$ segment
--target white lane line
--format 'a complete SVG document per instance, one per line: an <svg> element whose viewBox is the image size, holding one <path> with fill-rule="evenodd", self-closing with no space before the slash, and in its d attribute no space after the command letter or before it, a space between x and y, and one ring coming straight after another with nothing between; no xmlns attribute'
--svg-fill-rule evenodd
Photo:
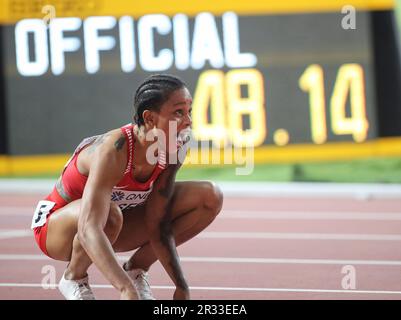
<svg viewBox="0 0 401 320"><path fill-rule="evenodd" d="M280 233L258 232L214 232L210 231L199 234L196 238L219 239L270 239L293 240L347 240L378 241L401 241L401 235L395 234L349 234L327 233ZM32 230L26 229L20 229L8 230L0 229L0 240L5 239L14 238L29 237L33 236Z"/></svg>
<svg viewBox="0 0 401 320"><path fill-rule="evenodd" d="M16 238L21 238L31 236L33 237L33 232L30 230L23 229L21 230L15 229L17 230L6 230L2 229L4 230L0 230L0 240Z"/></svg>
<svg viewBox="0 0 401 320"><path fill-rule="evenodd" d="M252 210L223 210L221 214L217 217L220 219L247 219L254 220L252 219L275 220L367 220L390 221L401 221L401 212L348 212L344 211L342 212L338 211L334 212L326 211L302 211L304 210L296 211L274 211ZM33 216L34 206L30 207L22 207L4 206L0 208L0 216L18 216L29 217Z"/></svg>
<svg viewBox="0 0 401 320"><path fill-rule="evenodd" d="M401 241L401 235L393 234L348 234L326 233L279 233L257 232L203 232L197 236L197 238L220 239L270 239L293 240L351 240L374 241Z"/></svg>
<svg viewBox="0 0 401 320"><path fill-rule="evenodd" d="M358 294L384 294L401 295L401 291L368 290L342 290L320 289L277 288L264 288L230 287L205 287L191 286L190 290L217 291L237 291L260 292L284 292L307 293L335 293ZM35 283L0 283L0 287L6 287L29 288L43 288L43 284ZM91 284L91 288L114 289L114 287L110 285L100 284ZM154 289L169 290L173 290L176 288L173 286L168 286L152 285L151 288Z"/></svg>
<svg viewBox="0 0 401 320"><path fill-rule="evenodd" d="M25 207L9 206L0 206L0 215L3 215L8 216L6 215L15 216L33 216L36 205L36 204L30 207L24 206Z"/></svg>
<svg viewBox="0 0 401 320"><path fill-rule="evenodd" d="M239 263L246 264L244 263L253 264L301 264L324 265L367 265L390 266L401 266L401 261L397 260L356 260L322 259L305 259L261 258L248 258L226 257L180 257L180 260L184 262L221 263ZM15 261L19 260L38 261L55 261L44 255L34 255L12 254L0 254L0 261ZM125 255L118 255L117 258L121 261L125 261L131 256Z"/></svg>
<svg viewBox="0 0 401 320"><path fill-rule="evenodd" d="M391 260L347 260L325 259L292 259L270 258L242 258L220 257L182 257L181 260L185 262L227 263L244 263L267 264L302 264L335 265L372 265L395 266L401 266L401 261Z"/></svg>
<svg viewBox="0 0 401 320"><path fill-rule="evenodd" d="M392 199L400 199L401 195L401 186L398 184L373 184L351 183L322 183L300 182L278 183L254 182L217 182L224 194L228 196L251 197L282 197L313 198L329 198L333 199L337 198L350 199L367 200L371 198Z"/></svg>
<svg viewBox="0 0 401 320"><path fill-rule="evenodd" d="M401 186L398 184L375 184L371 183L367 184L345 183L321 183L303 182L277 183L255 182L228 182L216 181L226 196L259 197L264 197L268 196L275 197L306 197L315 199L324 197L333 199L338 198L358 199L363 200L371 198L392 199L399 199L401 196ZM53 189L56 179L0 179L0 194L8 194L12 193L23 194L27 193L31 194L46 195Z"/></svg>
<svg viewBox="0 0 401 320"><path fill-rule="evenodd" d="M389 213L381 212L383 213L376 212L372 213L360 212L326 212L322 211L318 212L286 211L265 211L253 210L249 211L233 210L225 210L217 217L220 219L248 219L253 220L257 219L268 220L366 220L401 221L401 213Z"/></svg>
<svg viewBox="0 0 401 320"><path fill-rule="evenodd" d="M57 261L50 258L43 254L0 254L0 261L18 261L22 260L29 261L39 261L58 262L64 262L62 261ZM130 256L126 255L117 255L118 260L124 261L130 258Z"/></svg>

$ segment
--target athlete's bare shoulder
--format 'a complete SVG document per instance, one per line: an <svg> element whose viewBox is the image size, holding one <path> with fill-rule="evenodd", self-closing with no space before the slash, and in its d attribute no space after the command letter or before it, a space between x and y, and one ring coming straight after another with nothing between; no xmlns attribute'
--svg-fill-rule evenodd
<svg viewBox="0 0 401 320"><path fill-rule="evenodd" d="M77 162L78 168L81 173L88 174L90 170L91 164L97 161L102 159L99 158L106 158L113 161L118 163L118 165L121 169L125 168L126 163L127 159L127 143L126 138L121 129L114 129L98 136L93 142L80 153Z"/></svg>

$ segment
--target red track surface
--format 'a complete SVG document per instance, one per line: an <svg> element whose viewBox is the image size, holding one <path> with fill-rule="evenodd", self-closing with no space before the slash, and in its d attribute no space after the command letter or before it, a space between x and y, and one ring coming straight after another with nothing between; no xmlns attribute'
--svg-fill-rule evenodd
<svg viewBox="0 0 401 320"><path fill-rule="evenodd" d="M179 253L183 260L182 264L190 286L193 299L401 299L401 200L300 199L246 198L226 198L222 212L217 219L202 235L179 247ZM0 299L63 299L57 289L42 289L41 284L45 265L55 267L57 282L67 263L47 259L38 249L31 233L19 235L15 231L7 235L6 230L28 230L36 203L42 197L31 195L0 195ZM155 263L150 272L150 278L155 296L159 299L171 299L173 292L172 283L160 265ZM118 299L118 292L109 284L93 265L89 271L91 283L98 299ZM344 289L341 284L345 275L341 272L346 265L353 266L355 273L355 289ZM203 257L203 261L194 261L196 257Z"/></svg>

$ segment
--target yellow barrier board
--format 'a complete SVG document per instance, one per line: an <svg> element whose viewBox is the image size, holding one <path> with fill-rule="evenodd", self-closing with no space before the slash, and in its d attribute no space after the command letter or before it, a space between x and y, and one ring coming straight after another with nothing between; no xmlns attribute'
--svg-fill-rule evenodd
<svg viewBox="0 0 401 320"><path fill-rule="evenodd" d="M210 12L216 15L229 11L234 11L239 14L248 15L273 14L339 11L345 6L352 6L359 10L386 10L394 8L394 0L328 0L324 1L320 0L289 0L285 1L267 0L263 1L223 0L218 1L210 0L197 1L193 0L186 1L178 0L172 0L168 1L162 0L89 0L85 1L79 0L0 0L0 23L6 24L10 24L25 18L43 18L51 12L48 6L52 6L56 17L76 16L82 18L90 16L104 16L109 15L118 17L128 15L135 17L139 17L148 14L157 13L161 13L172 16L178 13L184 13L190 16L194 16L200 12Z"/></svg>
<svg viewBox="0 0 401 320"><path fill-rule="evenodd" d="M38 156L0 156L0 176L17 176L24 175L47 174L52 174L57 173L61 171L71 155L42 155Z"/></svg>
<svg viewBox="0 0 401 320"><path fill-rule="evenodd" d="M255 164L300 163L330 161L344 161L374 157L388 157L401 156L401 138L384 138L359 144L346 142L334 143L328 143L324 145L293 145L284 147L268 146L256 148L252 156ZM20 156L0 156L0 176L18 176L48 174L59 174L71 155L66 154L60 155ZM224 152L218 152L217 162L213 164L212 151L202 155L200 151L196 153L189 154L186 159L185 165L189 167L199 166L216 165L220 166L224 165ZM202 164L198 164L200 159L207 160ZM245 150L241 153L245 155Z"/></svg>
<svg viewBox="0 0 401 320"><path fill-rule="evenodd" d="M365 142L360 144L346 142L328 143L321 145L306 144L292 145L283 147L273 146L264 146L256 148L253 153L248 150L237 150L242 153L237 157L240 161L246 159L247 155L252 156L255 164L283 164L315 162L342 161L346 161L374 157L388 157L401 156L401 138L383 138L377 140ZM184 163L190 167L197 166L203 166L206 164L198 164L202 158L204 163L211 165L217 164L224 165L226 159L236 159L230 153L226 154L223 152L217 152L217 156L212 152L206 152L189 153Z"/></svg>

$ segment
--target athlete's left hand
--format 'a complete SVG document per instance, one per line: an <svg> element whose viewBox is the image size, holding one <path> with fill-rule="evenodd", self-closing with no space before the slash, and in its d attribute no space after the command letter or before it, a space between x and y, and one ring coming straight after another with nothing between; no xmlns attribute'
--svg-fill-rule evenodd
<svg viewBox="0 0 401 320"><path fill-rule="evenodd" d="M174 293L173 299L176 300L188 300L190 299L190 295L189 288L183 288L177 287Z"/></svg>

